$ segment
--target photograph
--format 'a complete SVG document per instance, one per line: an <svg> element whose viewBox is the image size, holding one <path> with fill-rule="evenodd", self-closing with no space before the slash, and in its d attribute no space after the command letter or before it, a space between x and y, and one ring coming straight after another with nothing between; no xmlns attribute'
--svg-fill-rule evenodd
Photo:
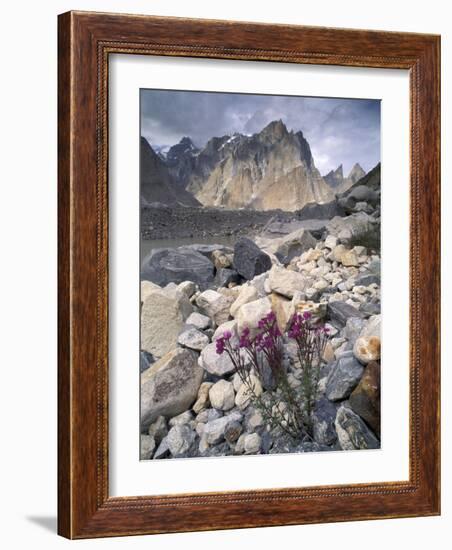
<svg viewBox="0 0 452 550"><path fill-rule="evenodd" d="M379 99L292 96L154 89L140 89L140 235L140 447L140 460L366 450L380 449L380 336L381 188L380 165L381 103Z"/></svg>

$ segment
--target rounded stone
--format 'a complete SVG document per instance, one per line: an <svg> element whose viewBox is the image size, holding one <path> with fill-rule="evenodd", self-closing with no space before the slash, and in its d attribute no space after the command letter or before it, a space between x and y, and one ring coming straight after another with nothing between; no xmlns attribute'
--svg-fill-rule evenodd
<svg viewBox="0 0 452 550"><path fill-rule="evenodd" d="M212 407L222 410L228 410L233 408L235 403L235 395L234 388L232 383L225 380L220 380L211 387L209 391L209 397Z"/></svg>
<svg viewBox="0 0 452 550"><path fill-rule="evenodd" d="M361 337L357 339L354 345L353 350L355 356L361 363L366 364L372 361L380 360L381 346L380 338L376 336L371 336L369 337Z"/></svg>

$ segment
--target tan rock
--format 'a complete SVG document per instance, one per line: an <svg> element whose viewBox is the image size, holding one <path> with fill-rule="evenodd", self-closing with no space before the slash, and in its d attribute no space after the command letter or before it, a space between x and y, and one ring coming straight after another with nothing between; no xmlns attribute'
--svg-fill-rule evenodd
<svg viewBox="0 0 452 550"><path fill-rule="evenodd" d="M232 383L225 380L219 380L210 388L209 393L209 397L211 405L215 408L221 410L225 411L230 409L234 407L235 401L235 395L234 388Z"/></svg>
<svg viewBox="0 0 452 550"><path fill-rule="evenodd" d="M168 353L141 374L141 420L142 426L147 427L161 415L167 417L173 417L187 410L196 399L203 375L203 371L197 364L197 354L189 349L177 348Z"/></svg>
<svg viewBox="0 0 452 550"><path fill-rule="evenodd" d="M229 320L229 310L233 300L233 297L227 297L220 293L213 290L206 290L199 295L196 300L196 303L203 313L205 313L217 326Z"/></svg>
<svg viewBox="0 0 452 550"><path fill-rule="evenodd" d="M318 303L308 300L306 301L293 301L295 312L302 314L305 312L309 312L312 316L314 321L323 319L326 315L327 311L327 302L322 302Z"/></svg>
<svg viewBox="0 0 452 550"><path fill-rule="evenodd" d="M259 321L271 311L271 303L268 297L267 297L244 304L239 310L236 318L237 320L237 326L238 332L240 335L246 326L250 329L250 332L255 334L257 330Z"/></svg>
<svg viewBox="0 0 452 550"><path fill-rule="evenodd" d="M249 377L249 383L241 385L235 397L235 405L241 409L245 409L249 404L253 392L256 396L260 396L262 394L263 390L262 386L259 380L255 375L251 374ZM252 392L250 391L252 388Z"/></svg>
<svg viewBox="0 0 452 550"><path fill-rule="evenodd" d="M203 382L200 387L198 392L197 399L195 403L192 408L195 413L197 414L204 409L208 408L209 404L209 391L213 384L212 382Z"/></svg>
<svg viewBox="0 0 452 550"><path fill-rule="evenodd" d="M335 357L335 351L331 343L327 341L322 357L323 360L327 363L334 361Z"/></svg>
<svg viewBox="0 0 452 550"><path fill-rule="evenodd" d="M355 356L361 363L366 364L372 361L380 360L380 346L381 348L380 338L376 336L371 336L369 337L359 337L356 341L354 345L353 350Z"/></svg>
<svg viewBox="0 0 452 550"><path fill-rule="evenodd" d="M304 291L306 287L306 278L301 274L297 272L289 270L283 267L277 266L273 266L269 274L269 279L268 279L271 290L289 298L292 298L297 291Z"/></svg>
<svg viewBox="0 0 452 550"><path fill-rule="evenodd" d="M143 303L141 314L141 349L151 353L154 357L159 358L163 356L171 350L175 348L179 334L186 320L193 310L192 306L186 295L178 290L176 286L176 288L154 290L148 295Z"/></svg>
<svg viewBox="0 0 452 550"><path fill-rule="evenodd" d="M156 290L161 290L160 286L150 281L141 281L141 292L140 299L142 304L148 296Z"/></svg>
<svg viewBox="0 0 452 550"><path fill-rule="evenodd" d="M335 261L338 262L342 263L342 258L343 254L347 251L346 247L342 244L339 244L332 249L332 256Z"/></svg>
<svg viewBox="0 0 452 550"><path fill-rule="evenodd" d="M324 256L321 250L313 248L310 248L310 249L304 252L300 257L299 263L304 264L312 261L316 261L320 258Z"/></svg>
<svg viewBox="0 0 452 550"><path fill-rule="evenodd" d="M240 291L236 299L232 304L230 308L230 313L232 317L236 317L237 314L240 307L246 303L251 302L258 299L258 293L255 287L251 285L243 285L240 289Z"/></svg>
<svg viewBox="0 0 452 550"><path fill-rule="evenodd" d="M359 266L359 263L358 258L354 250L348 250L342 254L342 256L341 261L343 265L347 267L352 266Z"/></svg>
<svg viewBox="0 0 452 550"><path fill-rule="evenodd" d="M271 306L274 313L275 313L278 326L281 332L285 331L293 314L295 310L294 303L293 305L292 301L276 293L272 293L270 297L271 301Z"/></svg>

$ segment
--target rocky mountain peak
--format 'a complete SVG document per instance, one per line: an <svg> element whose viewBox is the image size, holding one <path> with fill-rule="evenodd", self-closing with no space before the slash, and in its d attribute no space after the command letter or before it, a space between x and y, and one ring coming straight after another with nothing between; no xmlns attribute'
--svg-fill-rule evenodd
<svg viewBox="0 0 452 550"><path fill-rule="evenodd" d="M266 210L278 208L290 211L297 210L309 203L325 203L334 199L334 194L331 189L325 182L315 166L310 147L302 132L289 131L282 120L274 120L259 132L249 136L238 134L211 139L196 158L196 166L187 188L205 206Z"/></svg>
<svg viewBox="0 0 452 550"><path fill-rule="evenodd" d="M300 146L300 156L301 160L305 162L308 168L313 168L314 164L312 153L308 142L304 136L301 130L295 133L295 134Z"/></svg>
<svg viewBox="0 0 452 550"><path fill-rule="evenodd" d="M344 177L343 172L343 168L342 164L324 176L324 179L331 188L337 193L342 193L346 191L358 181L366 175L366 173L360 165L359 163L355 163L347 177Z"/></svg>
<svg viewBox="0 0 452 550"><path fill-rule="evenodd" d="M343 171L343 166L341 163L335 170L331 170L329 173L324 176L325 181L330 185L333 189L338 187L342 184L344 180Z"/></svg>
<svg viewBox="0 0 452 550"><path fill-rule="evenodd" d="M365 176L366 173L360 165L359 163L355 163L350 172L347 179L348 179L354 183L355 183L360 179Z"/></svg>
<svg viewBox="0 0 452 550"><path fill-rule="evenodd" d="M194 144L190 137L183 137L178 144L174 145L168 150L167 155L167 162L170 164L179 161L180 157L187 156L191 156L199 151Z"/></svg>
<svg viewBox="0 0 452 550"><path fill-rule="evenodd" d="M279 141L285 137L289 134L287 128L281 119L270 122L267 126L262 129L258 136L261 138L267 139L271 141Z"/></svg>

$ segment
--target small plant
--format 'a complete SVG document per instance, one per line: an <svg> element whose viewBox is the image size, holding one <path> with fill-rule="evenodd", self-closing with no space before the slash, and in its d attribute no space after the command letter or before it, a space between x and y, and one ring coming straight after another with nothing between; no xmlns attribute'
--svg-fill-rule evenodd
<svg viewBox="0 0 452 550"><path fill-rule="evenodd" d="M234 342L231 332L227 331L216 341L217 354L227 353L233 363L235 371L245 386L251 401L260 412L266 424L272 428L278 428L297 441L307 437L312 438L312 426L311 415L317 390L321 360L328 336L326 327L312 325L310 313L296 314L292 317L286 332L282 334L278 327L275 314L271 312L259 321L257 333L253 337L249 328L245 328L239 336L239 340ZM289 377L287 368L284 362L284 341L290 339L295 340L297 348L297 363L295 367L299 383L295 384ZM275 388L264 393L257 391L256 376L262 387L269 368Z"/></svg>

